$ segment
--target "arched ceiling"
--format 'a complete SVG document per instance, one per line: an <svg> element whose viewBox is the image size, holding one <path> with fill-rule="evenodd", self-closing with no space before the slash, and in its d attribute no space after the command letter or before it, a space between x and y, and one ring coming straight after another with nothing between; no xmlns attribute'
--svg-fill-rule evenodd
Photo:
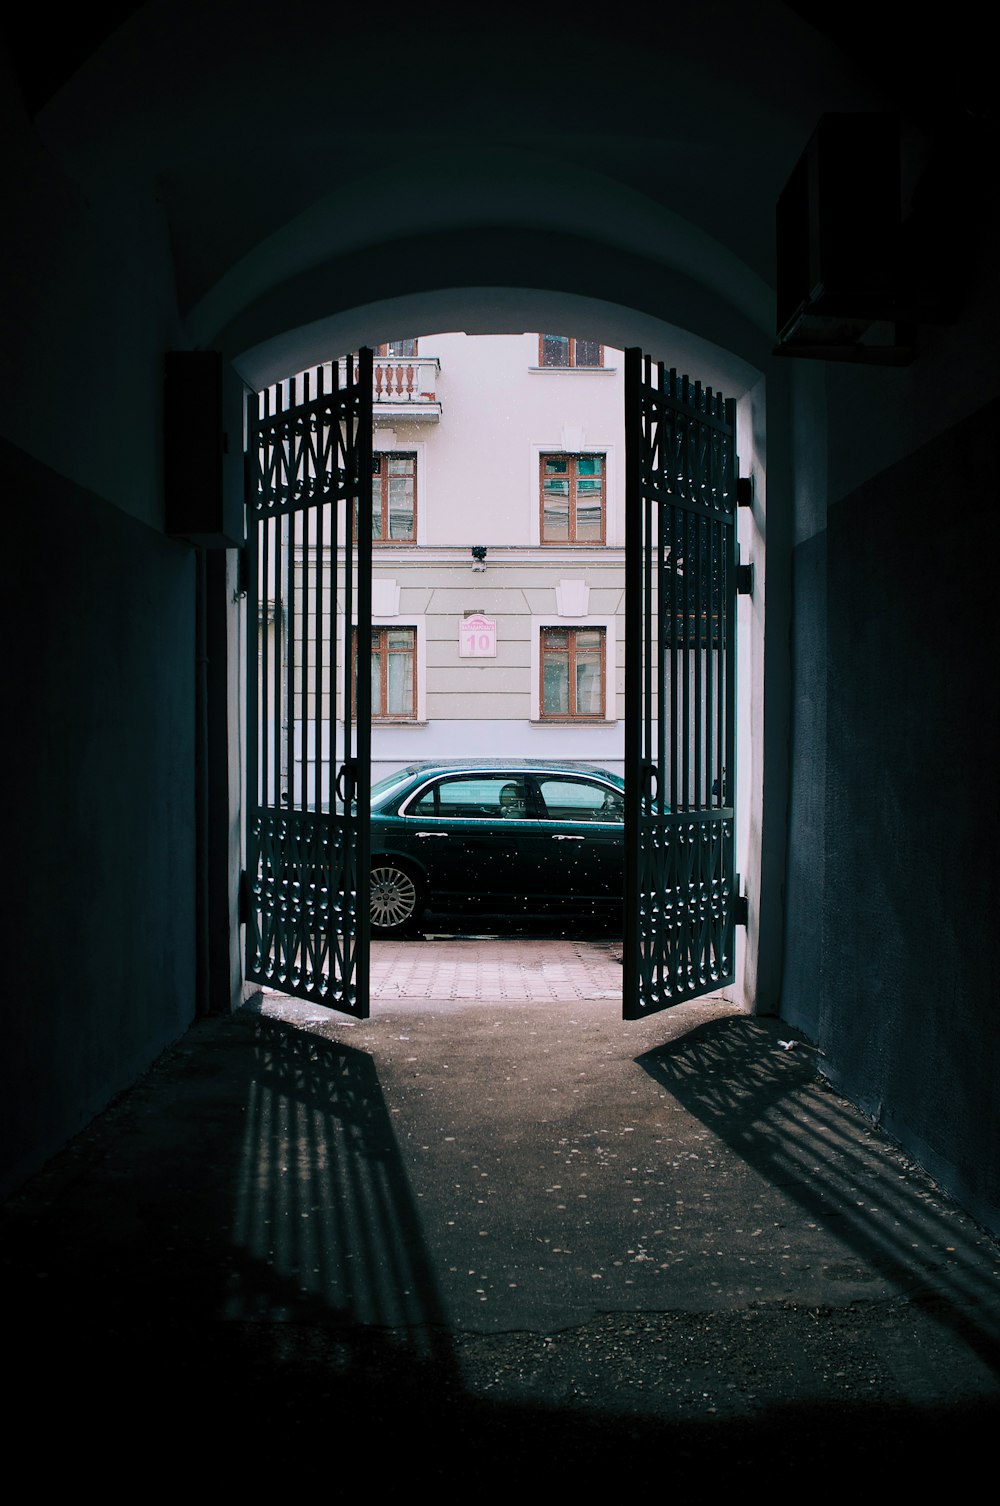
<svg viewBox="0 0 1000 1506"><path fill-rule="evenodd" d="M28 16L8 25L13 65L44 146L92 205L156 204L169 234L182 341L222 345L233 353L275 349L284 332L388 305L465 289L470 320L476 320L476 289L512 287L604 304L630 308L738 348L754 361L773 335L774 204L821 112L906 107L919 138L923 95L909 67L884 67L887 38L860 7L780 4L777 0L706 0L698 6L638 5L591 14L567 5L483 8L385 3L356 11L324 1L149 0L145 5L94 5L46 38ZM964 104L945 87L938 108L961 114Z"/></svg>

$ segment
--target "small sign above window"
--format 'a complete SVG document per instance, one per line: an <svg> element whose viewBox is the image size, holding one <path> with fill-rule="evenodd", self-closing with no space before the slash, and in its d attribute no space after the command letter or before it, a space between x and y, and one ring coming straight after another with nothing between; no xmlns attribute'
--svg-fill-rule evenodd
<svg viewBox="0 0 1000 1506"><path fill-rule="evenodd" d="M496 621L480 614L464 617L459 626L459 643L460 657L496 657L497 647Z"/></svg>

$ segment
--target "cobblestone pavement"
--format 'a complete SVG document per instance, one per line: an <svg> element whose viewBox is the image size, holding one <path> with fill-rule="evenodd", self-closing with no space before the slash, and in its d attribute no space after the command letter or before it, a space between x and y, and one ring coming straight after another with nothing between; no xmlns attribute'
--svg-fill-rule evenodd
<svg viewBox="0 0 1000 1506"><path fill-rule="evenodd" d="M376 941L372 947L371 998L381 1002L403 999L539 1002L579 999L612 999L621 997L621 943L613 941L544 940L528 937L503 938L474 936L458 938L438 938L421 943L413 941Z"/></svg>

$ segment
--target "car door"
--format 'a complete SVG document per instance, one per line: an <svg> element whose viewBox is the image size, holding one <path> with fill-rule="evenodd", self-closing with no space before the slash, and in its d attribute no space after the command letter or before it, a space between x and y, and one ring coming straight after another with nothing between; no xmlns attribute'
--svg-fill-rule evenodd
<svg viewBox="0 0 1000 1506"><path fill-rule="evenodd" d="M541 808L534 838L544 857L549 876L550 901L559 908L576 911L621 904L623 885L624 792L610 783L593 777L555 772L535 775Z"/></svg>
<svg viewBox="0 0 1000 1506"><path fill-rule="evenodd" d="M408 846L426 873L431 908L504 912L523 910L530 902L531 874L530 837L536 823L537 796L524 774L499 771L459 773L435 778L400 810L409 827Z"/></svg>

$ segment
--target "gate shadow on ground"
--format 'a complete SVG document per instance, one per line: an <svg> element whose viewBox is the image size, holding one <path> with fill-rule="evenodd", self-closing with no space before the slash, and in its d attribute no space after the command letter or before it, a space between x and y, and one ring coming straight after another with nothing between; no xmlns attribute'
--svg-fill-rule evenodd
<svg viewBox="0 0 1000 1506"><path fill-rule="evenodd" d="M443 1307L408 1180L372 1058L367 1053L261 1016L254 1027L254 1065L247 1096L243 1146L238 1169L232 1237L236 1260L222 1312L227 1319L273 1322L313 1321L325 1311L351 1323L391 1331L423 1358L445 1359Z"/></svg>
<svg viewBox="0 0 1000 1506"><path fill-rule="evenodd" d="M704 1025L637 1058L639 1064L750 1167L822 1226L829 1229L862 1266L869 1267L917 1307L952 1329L1000 1379L1000 1300L981 1257L988 1239L938 1194L934 1184L852 1106L837 1096L816 1069L815 1049L779 1022L730 1017ZM850 1280L850 1260L841 1275Z"/></svg>
<svg viewBox="0 0 1000 1506"><path fill-rule="evenodd" d="M172 1413L196 1396L211 1408L227 1410L236 1396L251 1407L255 1391L305 1363L321 1395L344 1394L405 1375L407 1390L453 1386L455 1367L434 1272L373 1061L366 1053L248 1011L228 1019L201 1022L139 1082L2 1210L5 1357L23 1389L18 1402L44 1410L72 1382L72 1430L105 1414L144 1431L154 1410Z"/></svg>

